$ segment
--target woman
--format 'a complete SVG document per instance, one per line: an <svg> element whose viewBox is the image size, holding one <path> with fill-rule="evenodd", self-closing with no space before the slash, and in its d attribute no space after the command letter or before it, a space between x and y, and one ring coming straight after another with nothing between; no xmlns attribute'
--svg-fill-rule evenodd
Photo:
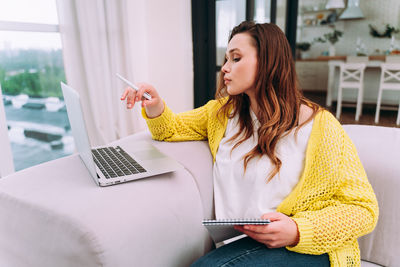
<svg viewBox="0 0 400 267"><path fill-rule="evenodd" d="M142 111L154 139L168 141L207 140L214 160L214 188L216 218L257 218L270 219L272 223L265 226L250 225L236 228L248 236L214 250L198 260L194 266L329 266L360 266L360 255L357 238L372 231L378 219L378 205L354 146L338 121L327 111L303 97L299 90L290 47L282 31L275 24L257 24L250 22L243 22L232 30L215 100L210 101L205 105L191 111L175 114L166 106L152 85L141 84L138 93L128 87L120 100L127 100L127 107L132 108L136 101L142 100ZM152 95L152 100L141 99L145 91Z"/></svg>

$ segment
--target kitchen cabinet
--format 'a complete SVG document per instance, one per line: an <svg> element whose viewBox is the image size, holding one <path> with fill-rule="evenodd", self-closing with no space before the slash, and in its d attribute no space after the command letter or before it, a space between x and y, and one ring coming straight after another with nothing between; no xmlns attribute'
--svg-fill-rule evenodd
<svg viewBox="0 0 400 267"><path fill-rule="evenodd" d="M298 60L295 64L300 86L303 91L327 91L328 69L328 65L327 61L306 61Z"/></svg>

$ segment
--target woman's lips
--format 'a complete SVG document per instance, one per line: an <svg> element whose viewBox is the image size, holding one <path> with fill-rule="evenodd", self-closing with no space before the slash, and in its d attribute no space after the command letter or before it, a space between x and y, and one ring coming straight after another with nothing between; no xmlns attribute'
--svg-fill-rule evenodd
<svg viewBox="0 0 400 267"><path fill-rule="evenodd" d="M224 83L225 85L229 83L230 82L232 81L229 79L224 79Z"/></svg>

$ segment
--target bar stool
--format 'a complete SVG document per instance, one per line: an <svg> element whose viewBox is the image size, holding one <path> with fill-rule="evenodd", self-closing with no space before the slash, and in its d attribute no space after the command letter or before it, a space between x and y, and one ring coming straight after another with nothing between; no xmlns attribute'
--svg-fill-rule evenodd
<svg viewBox="0 0 400 267"><path fill-rule="evenodd" d="M377 104L375 118L376 125L379 121L380 110L382 95L383 90L388 90L399 91L400 93L400 63L382 63L381 66L381 73L380 84L378 94ZM399 107L398 114L396 122L397 125L400 125L400 100L399 103Z"/></svg>
<svg viewBox="0 0 400 267"><path fill-rule="evenodd" d="M341 63L340 66L340 73L338 91L336 118L339 119L341 114L342 98L342 93L343 89L358 89L357 103L355 119L357 122L362 112L363 90L364 71L366 67L366 63Z"/></svg>

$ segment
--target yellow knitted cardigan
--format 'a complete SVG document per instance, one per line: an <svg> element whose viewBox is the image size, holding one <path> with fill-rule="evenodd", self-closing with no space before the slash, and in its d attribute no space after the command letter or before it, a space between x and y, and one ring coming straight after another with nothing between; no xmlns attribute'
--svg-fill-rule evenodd
<svg viewBox="0 0 400 267"><path fill-rule="evenodd" d="M297 224L300 236L298 245L286 248L294 252L317 255L325 253L329 254L331 266L360 266L360 253L357 238L372 231L377 223L378 215L378 204L372 188L357 154L356 148L337 120L327 111L321 111L316 114L306 151L305 164L304 170L297 185L278 207L277 211L291 217ZM217 119L216 112L223 102L216 100L211 100L205 106L186 112L175 114L166 106L164 112L157 118L149 119L142 108L142 113L155 140L171 141L207 140L214 160L216 155L219 144L224 135L227 124L228 118Z"/></svg>

